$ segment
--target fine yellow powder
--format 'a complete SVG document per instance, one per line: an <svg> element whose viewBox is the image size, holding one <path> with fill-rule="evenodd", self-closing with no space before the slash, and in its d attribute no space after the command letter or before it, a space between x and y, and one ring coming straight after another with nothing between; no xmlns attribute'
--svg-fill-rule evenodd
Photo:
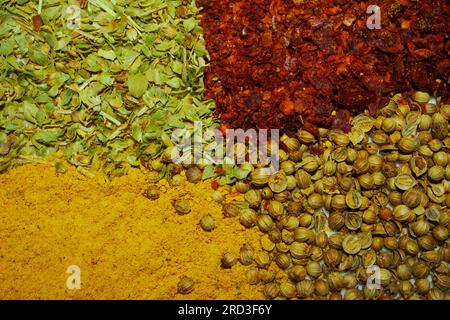
<svg viewBox="0 0 450 320"><path fill-rule="evenodd" d="M157 183L163 192L158 200L150 200L143 196L145 189L150 185L145 174L138 170L131 170L127 175L107 183L81 175L72 167L68 167L66 174L56 173L54 166L47 164L29 164L11 170L0 175L0 299L262 299L261 287L247 284L245 277L248 267L237 264L231 269L221 269L220 260L223 253L230 252L237 257L241 246L246 243L258 249L259 232L255 229L248 230L241 226L237 218L224 218L220 206L211 199L213 192L209 182L191 184L183 180L180 186L170 187L164 180ZM80 290L67 288L66 282L70 274L66 273L69 266L79 266L81 273L81 286ZM192 211L184 216L177 215L170 202L180 195L190 201ZM177 294L177 282L184 275L194 279L194 292L186 295ZM216 228L211 232L204 232L199 225L199 221L204 214L211 214L215 220Z"/></svg>

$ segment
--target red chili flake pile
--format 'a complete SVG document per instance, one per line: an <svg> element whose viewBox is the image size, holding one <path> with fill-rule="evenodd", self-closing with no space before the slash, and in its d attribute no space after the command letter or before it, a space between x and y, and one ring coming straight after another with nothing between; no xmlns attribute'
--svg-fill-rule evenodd
<svg viewBox="0 0 450 320"><path fill-rule="evenodd" d="M414 90L426 91L441 96L446 100L449 98L450 54L450 1L446 0L387 0L369 1L325 0L198 0L197 4L203 7L201 22L212 63L206 73L207 97L216 99L216 114L226 126L242 128L279 128L289 131L301 127L314 130L315 126L348 128L349 111L358 113L367 108L372 113L386 102L391 93L403 92L409 94ZM369 5L378 5L381 9L381 29L369 29L365 24L371 15L366 12Z"/></svg>

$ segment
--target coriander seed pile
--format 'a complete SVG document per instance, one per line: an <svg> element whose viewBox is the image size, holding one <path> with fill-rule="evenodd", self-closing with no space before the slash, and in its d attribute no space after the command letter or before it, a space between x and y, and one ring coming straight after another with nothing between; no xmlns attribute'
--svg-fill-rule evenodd
<svg viewBox="0 0 450 320"><path fill-rule="evenodd" d="M351 121L351 130L347 133L337 130L319 129L320 136L316 137L307 131L299 130L296 136L281 136L283 148L280 152L280 171L270 177L260 168L253 169L247 180L238 181L234 186L235 191L244 194L244 203L229 203L223 206L224 216L237 217L245 228L257 228L261 231L260 248L245 248L253 253L253 259L239 259L241 264L248 265L247 283L260 287L267 299L450 299L450 250L449 239L450 217L450 138L449 133L450 105L439 102L431 103L428 93L417 92L411 101L398 94L374 118L365 113L355 116ZM232 268L236 260L226 255L222 259L222 268Z"/></svg>

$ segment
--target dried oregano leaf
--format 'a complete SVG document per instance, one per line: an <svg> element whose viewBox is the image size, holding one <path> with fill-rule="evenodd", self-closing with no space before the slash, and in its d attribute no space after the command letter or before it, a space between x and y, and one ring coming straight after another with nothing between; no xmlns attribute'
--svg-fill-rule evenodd
<svg viewBox="0 0 450 320"><path fill-rule="evenodd" d="M144 74L134 74L133 75L129 75L128 81L127 83L129 91L131 95L137 98L140 98L146 91L148 87L148 82Z"/></svg>

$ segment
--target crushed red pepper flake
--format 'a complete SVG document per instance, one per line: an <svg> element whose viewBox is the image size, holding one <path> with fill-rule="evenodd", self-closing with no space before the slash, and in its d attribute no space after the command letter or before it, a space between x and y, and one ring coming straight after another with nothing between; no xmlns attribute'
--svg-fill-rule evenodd
<svg viewBox="0 0 450 320"><path fill-rule="evenodd" d="M38 32L43 25L44 24L41 16L40 15L36 15L32 17L32 19L33 29Z"/></svg>
<svg viewBox="0 0 450 320"><path fill-rule="evenodd" d="M309 150L312 154L319 155L323 154L324 150L322 148L315 146L311 146L310 145Z"/></svg>
<svg viewBox="0 0 450 320"><path fill-rule="evenodd" d="M215 180L214 179L211 183L211 189L215 190L219 190L218 189L220 186L219 182Z"/></svg>
<svg viewBox="0 0 450 320"><path fill-rule="evenodd" d="M224 169L221 167L216 167L214 171L215 171L215 173L219 175L224 173Z"/></svg>
<svg viewBox="0 0 450 320"><path fill-rule="evenodd" d="M205 78L208 97L216 100L216 114L227 127L251 128L279 128L289 131L301 127L314 132L316 126L348 130L349 111L356 113L366 109L373 113L386 102L393 92L410 93L414 90L428 91L440 96L445 100L449 99L450 51L450 42L449 38L450 4L448 0L355 1L341 0L235 0L231 1L213 0L198 0L197 4L203 7L202 23L206 42L211 58L211 63ZM378 5L381 9L381 29L370 30L365 24L370 15L366 13L368 5Z"/></svg>

